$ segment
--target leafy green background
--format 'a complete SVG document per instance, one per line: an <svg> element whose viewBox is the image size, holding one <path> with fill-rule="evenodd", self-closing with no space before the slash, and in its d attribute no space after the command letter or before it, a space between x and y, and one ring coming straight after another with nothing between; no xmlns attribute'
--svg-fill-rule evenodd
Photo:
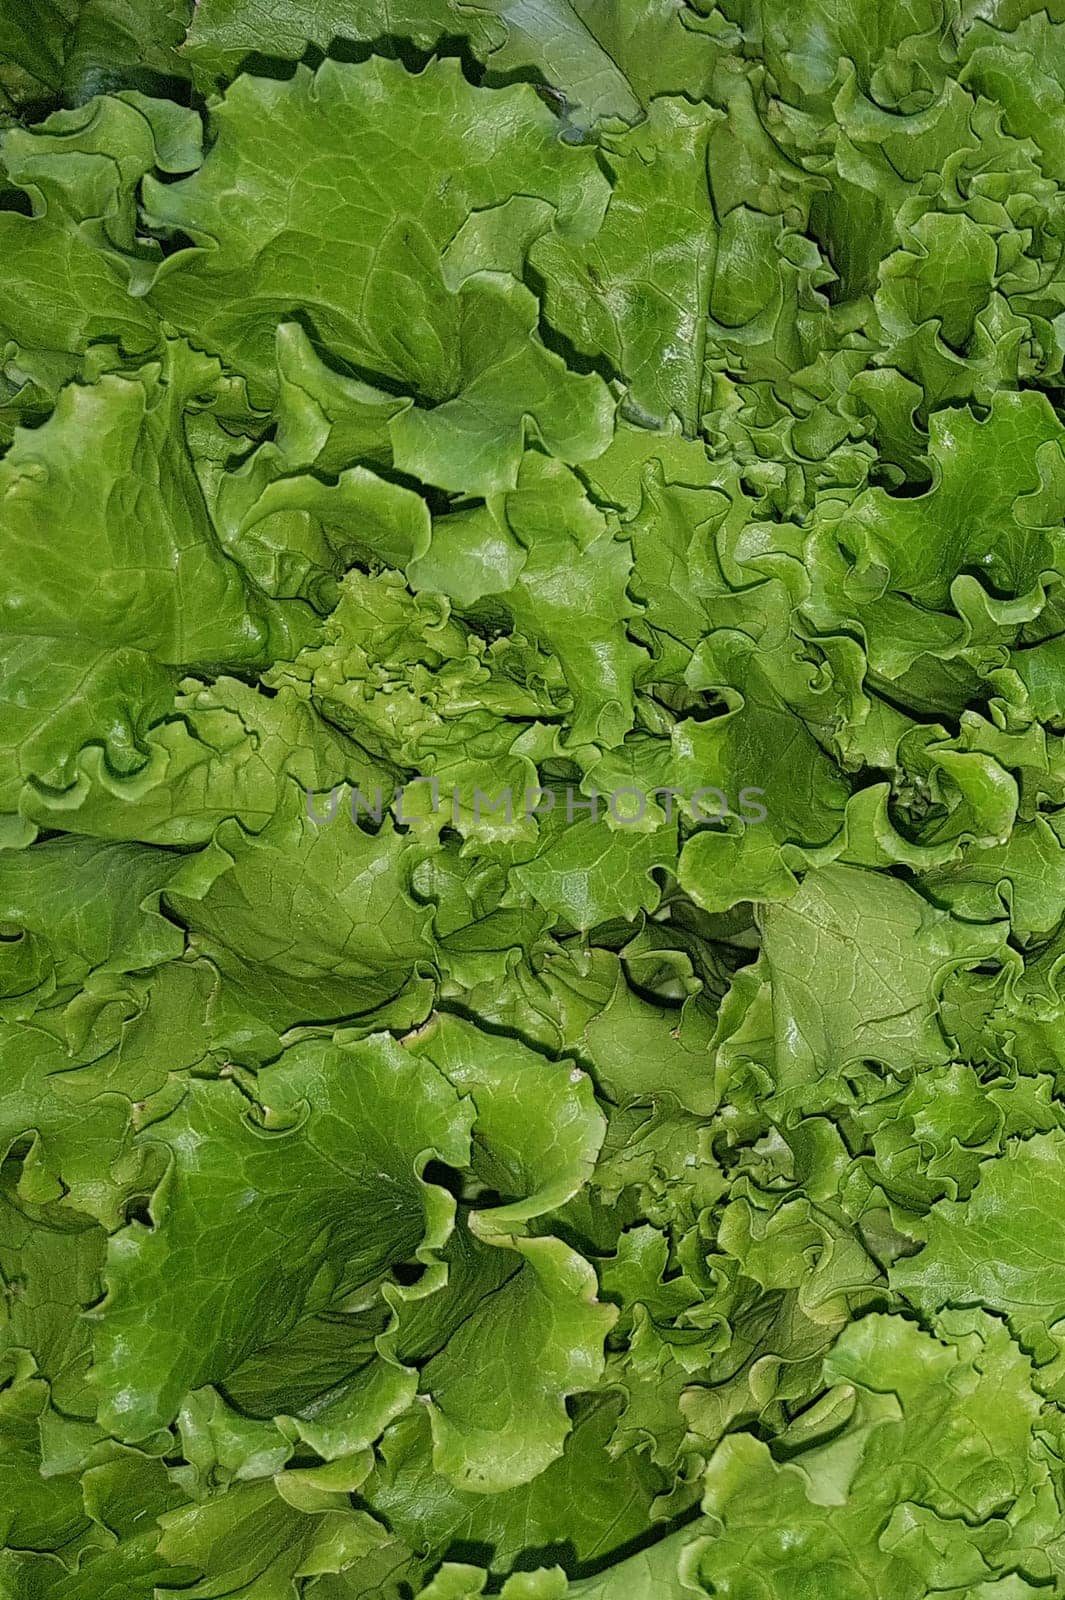
<svg viewBox="0 0 1065 1600"><path fill-rule="evenodd" d="M1014 0L611 0L326 0L0 0L0 1597L4 1600L476 1600L925 1600L1033 1600L1065 1589L1065 10ZM477 813L474 794L567 787L586 809ZM692 794L760 790L766 820L699 813ZM591 803L622 787L657 795L631 823ZM462 802L433 813L428 778Z"/></svg>

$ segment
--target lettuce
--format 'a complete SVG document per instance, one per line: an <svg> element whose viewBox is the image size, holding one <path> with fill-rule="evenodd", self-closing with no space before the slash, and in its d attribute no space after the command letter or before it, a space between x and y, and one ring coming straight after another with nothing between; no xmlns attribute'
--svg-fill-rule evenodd
<svg viewBox="0 0 1065 1600"><path fill-rule="evenodd" d="M0 1597L4 1600L477 1600L793 1600L1021 1600L1065 1592L1065 545L1064 26L1055 6L760 0L389 0L273 0L0 0Z"/></svg>

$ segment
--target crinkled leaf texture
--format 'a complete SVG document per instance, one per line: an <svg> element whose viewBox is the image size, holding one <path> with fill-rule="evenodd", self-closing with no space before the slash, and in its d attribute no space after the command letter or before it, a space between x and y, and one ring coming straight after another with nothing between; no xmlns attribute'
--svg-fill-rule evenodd
<svg viewBox="0 0 1065 1600"><path fill-rule="evenodd" d="M807 0L0 0L0 1600L1003 1600L1065 1594L1065 19L1060 1Z"/></svg>

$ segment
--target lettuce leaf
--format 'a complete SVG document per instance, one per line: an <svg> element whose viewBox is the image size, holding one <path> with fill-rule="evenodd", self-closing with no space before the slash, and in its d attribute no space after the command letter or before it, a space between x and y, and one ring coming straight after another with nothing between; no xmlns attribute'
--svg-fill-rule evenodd
<svg viewBox="0 0 1065 1600"><path fill-rule="evenodd" d="M793 1600L1027 1600L1064 1591L1065 1347L1065 389L1065 16L1030 4L592 0L270 0L0 0L0 1595L6 1600L477 1600Z"/></svg>

